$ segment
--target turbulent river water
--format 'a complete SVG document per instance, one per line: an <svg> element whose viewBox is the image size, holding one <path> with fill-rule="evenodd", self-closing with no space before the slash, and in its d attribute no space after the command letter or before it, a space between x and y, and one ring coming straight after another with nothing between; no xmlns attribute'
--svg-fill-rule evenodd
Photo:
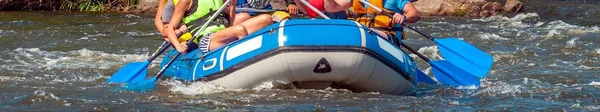
<svg viewBox="0 0 600 112"><path fill-rule="evenodd" d="M494 57L494 65L487 77L483 80L480 89L459 89L438 85L420 84L416 95L401 96L372 93L356 93L341 89L314 90L310 89L286 90L263 87L248 89L227 89L201 82L187 83L165 78L159 80L155 90L143 92L124 90L117 84L104 84L104 81L125 64L137 61L144 61L160 44L163 40L153 27L153 17L140 15L116 13L37 12L0 12L0 110L11 111L86 111L94 110L103 111L125 110L130 111L220 110L239 111L333 111L337 110L366 111L380 110L389 111L401 110L410 111L500 111L504 110L521 111L543 110L564 111L600 111L600 37L599 2L582 0L578 1L554 0L547 2L536 0L524 2L535 5L526 7L524 12L518 14L477 18L428 17L412 25L434 36L442 38L451 36L459 38L471 43ZM409 30L406 43L417 48L429 57L440 59L434 43ZM158 70L159 57L150 67L150 74L155 74ZM420 60L419 67L429 72L430 67Z"/></svg>

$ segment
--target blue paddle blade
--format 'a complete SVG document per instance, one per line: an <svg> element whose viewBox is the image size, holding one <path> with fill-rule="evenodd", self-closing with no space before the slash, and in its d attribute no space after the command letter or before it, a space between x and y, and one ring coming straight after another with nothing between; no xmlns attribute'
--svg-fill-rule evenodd
<svg viewBox="0 0 600 112"><path fill-rule="evenodd" d="M113 73L112 77L107 80L106 83L125 83L130 82L141 81L145 80L146 77L147 67L149 63L148 61L144 62L136 62L130 63L126 65L119 70L114 74Z"/></svg>
<svg viewBox="0 0 600 112"><path fill-rule="evenodd" d="M123 85L124 89L128 90L141 92L153 90L155 87L157 78L155 77L152 78L147 80L144 79L139 81L128 83L127 82L124 86Z"/></svg>
<svg viewBox="0 0 600 112"><path fill-rule="evenodd" d="M422 82L432 84L437 84L436 82L420 70L417 70L417 82Z"/></svg>
<svg viewBox="0 0 600 112"><path fill-rule="evenodd" d="M436 39L434 40L437 44L442 56L451 63L475 76L480 79L485 78L491 67L493 63L493 58L489 55L472 45L456 38L445 38L443 39Z"/></svg>
<svg viewBox="0 0 600 112"><path fill-rule="evenodd" d="M468 72L454 65L448 61L444 60L438 60L436 61L431 61L429 62L432 67L432 70L436 78L440 83L456 87L461 86L474 86L479 87L480 83L479 79Z"/></svg>

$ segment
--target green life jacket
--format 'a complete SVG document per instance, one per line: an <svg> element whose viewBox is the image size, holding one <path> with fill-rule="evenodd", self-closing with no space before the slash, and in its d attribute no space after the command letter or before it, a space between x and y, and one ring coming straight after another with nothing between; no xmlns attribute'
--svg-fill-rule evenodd
<svg viewBox="0 0 600 112"><path fill-rule="evenodd" d="M182 23L186 25L191 33L192 34L196 34L198 35L193 35L194 37L201 36L205 35L209 33L212 33L225 29L226 27L229 23L228 16L227 16L223 13L218 14L216 18L211 22L210 21L209 26L202 31L199 31L203 24L207 22L211 15L213 15L223 4L223 0L193 0L193 4L191 8L187 11L185 15L182 19ZM177 4L178 0L173 0L174 4ZM198 43L198 39L200 39L201 38L196 38L195 43Z"/></svg>

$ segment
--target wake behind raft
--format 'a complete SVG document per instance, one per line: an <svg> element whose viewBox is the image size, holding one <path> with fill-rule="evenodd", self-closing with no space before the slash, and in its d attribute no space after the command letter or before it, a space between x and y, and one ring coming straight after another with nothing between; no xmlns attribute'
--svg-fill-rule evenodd
<svg viewBox="0 0 600 112"><path fill-rule="evenodd" d="M412 59L404 52L392 43L385 39L376 35L365 26L351 20L289 20L271 25L242 39L205 54L201 53L197 50L192 51L183 56L179 56L163 75L186 81L203 81L228 88L253 88L265 83L272 83L276 85L290 85L297 88L323 89L329 87L348 89L355 92L377 92L385 94L407 94L415 92L419 70ZM164 57L161 68L178 52L173 49Z"/></svg>

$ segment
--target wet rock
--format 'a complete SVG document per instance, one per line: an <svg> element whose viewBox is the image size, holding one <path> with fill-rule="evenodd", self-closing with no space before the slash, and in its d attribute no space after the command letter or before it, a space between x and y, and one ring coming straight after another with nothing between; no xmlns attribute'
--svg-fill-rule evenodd
<svg viewBox="0 0 600 112"><path fill-rule="evenodd" d="M135 14L136 13L148 13L146 14L156 13L158 7L158 3L157 0L139 0L139 3L135 11L134 9Z"/></svg>
<svg viewBox="0 0 600 112"><path fill-rule="evenodd" d="M523 3L521 1L517 0L507 0L505 6L504 4L503 10L506 12L517 12L522 10L523 6L522 7Z"/></svg>
<svg viewBox="0 0 600 112"><path fill-rule="evenodd" d="M487 2L484 0L417 0L419 1L413 2L413 3L421 15L432 16L477 16L481 9L480 7Z"/></svg>
<svg viewBox="0 0 600 112"><path fill-rule="evenodd" d="M482 6L483 11L484 10L488 10L492 11L497 12L502 10L502 4L498 2L489 2L485 4Z"/></svg>
<svg viewBox="0 0 600 112"><path fill-rule="evenodd" d="M479 15L481 17L488 17L492 15L492 13L488 10L484 10L480 12Z"/></svg>
<svg viewBox="0 0 600 112"><path fill-rule="evenodd" d="M489 2L486 0L418 0L413 3L421 15L430 16L463 16L474 17L481 16L485 17L495 15L500 12L507 9L507 5L511 5L508 2L513 3L511 4L517 3L515 9L516 11L520 10L523 4L517 0L509 0L505 6L498 2ZM515 12L514 10L509 12Z"/></svg>

